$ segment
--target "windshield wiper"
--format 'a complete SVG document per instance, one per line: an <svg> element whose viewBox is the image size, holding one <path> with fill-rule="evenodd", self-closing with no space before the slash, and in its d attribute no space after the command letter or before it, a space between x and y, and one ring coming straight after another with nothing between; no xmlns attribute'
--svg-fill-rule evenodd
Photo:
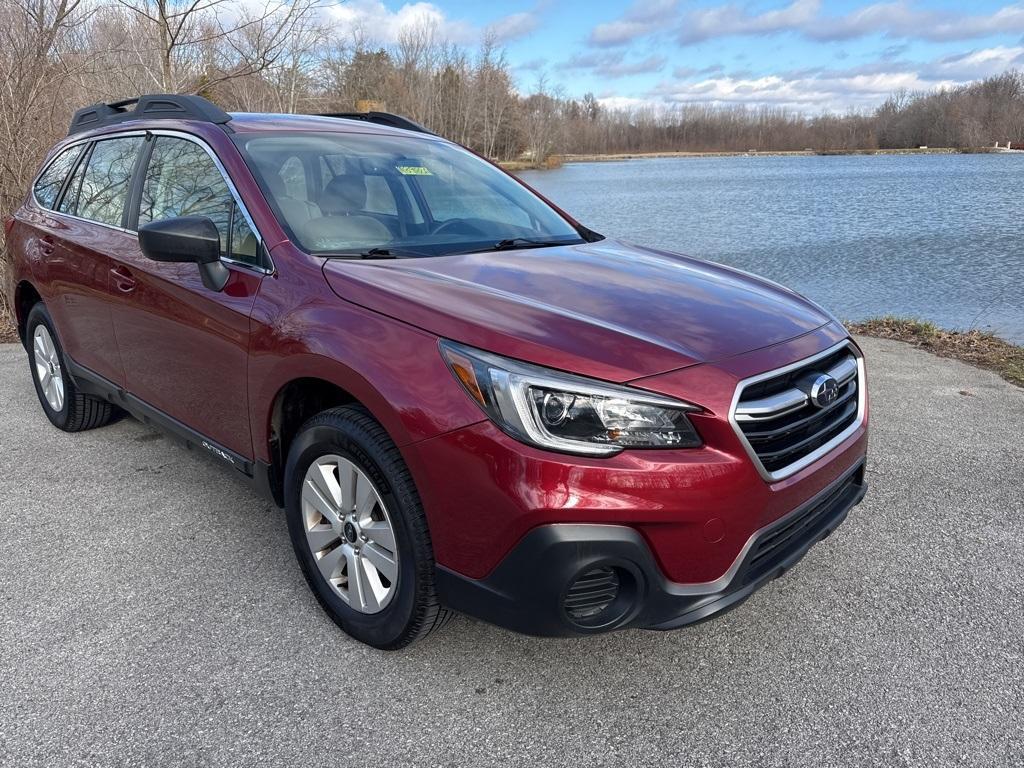
<svg viewBox="0 0 1024 768"><path fill-rule="evenodd" d="M514 238L504 239L484 248L477 248L467 251L460 251L454 252L460 254L472 254L496 251L512 250L561 246L582 244L585 240L569 240L555 241L518 237Z"/></svg>
<svg viewBox="0 0 1024 768"><path fill-rule="evenodd" d="M375 247L359 254L361 259L378 259L397 258L397 254L393 253L390 249Z"/></svg>
<svg viewBox="0 0 1024 768"><path fill-rule="evenodd" d="M556 241L519 237L514 238L504 239L494 244L491 250L506 250L526 248L547 247L571 245L577 244L581 241L574 240L566 241Z"/></svg>
<svg viewBox="0 0 1024 768"><path fill-rule="evenodd" d="M364 260L379 259L392 259L408 257L424 257L432 255L426 253L402 248L394 249L379 247L374 247L364 251L324 253L316 254L322 257L328 258L345 259L360 259Z"/></svg>

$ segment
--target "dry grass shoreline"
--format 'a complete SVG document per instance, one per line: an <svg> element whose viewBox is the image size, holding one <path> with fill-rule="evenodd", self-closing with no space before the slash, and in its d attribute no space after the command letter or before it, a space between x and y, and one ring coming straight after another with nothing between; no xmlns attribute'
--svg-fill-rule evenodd
<svg viewBox="0 0 1024 768"><path fill-rule="evenodd" d="M935 147L931 148L832 150L756 151L675 151L595 154L572 154L554 155L539 163L529 160L511 160L498 162L500 166L509 171L534 170L545 170L559 167L565 163L598 162L618 162L637 159L735 157L788 157L811 156L872 155L912 155L981 154L994 152L990 147L965 148Z"/></svg>
<svg viewBox="0 0 1024 768"><path fill-rule="evenodd" d="M856 323L848 323L847 327L852 333L905 342L939 356L958 360L974 366L994 371L1006 380L1020 387L1024 387L1024 347L1010 343L989 332L975 330L961 331L944 330L929 322L894 316L885 316Z"/></svg>
<svg viewBox="0 0 1024 768"><path fill-rule="evenodd" d="M15 321L13 311L9 310L6 298L3 294L2 288L0 291L0 343L13 343L19 341L15 325Z"/></svg>

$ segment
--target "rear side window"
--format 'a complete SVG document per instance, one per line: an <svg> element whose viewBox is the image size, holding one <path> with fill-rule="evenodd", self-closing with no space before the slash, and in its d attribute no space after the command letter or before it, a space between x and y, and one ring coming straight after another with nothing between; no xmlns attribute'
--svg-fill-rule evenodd
<svg viewBox="0 0 1024 768"><path fill-rule="evenodd" d="M203 216L213 221L220 235L222 253L232 258L250 263L258 263L256 238L238 207L219 169L204 149L192 141L159 135L156 139L142 188L138 221L140 226L150 222L183 216Z"/></svg>
<svg viewBox="0 0 1024 768"><path fill-rule="evenodd" d="M39 177L35 185L34 190L36 201L44 208L53 209L65 180L83 150L84 145L78 145L65 150L56 157Z"/></svg>
<svg viewBox="0 0 1024 768"><path fill-rule="evenodd" d="M70 187L61 208L81 218L112 226L121 226L123 214L128 196L133 172L139 150L145 138L139 136L97 141L87 161L85 172L81 176L81 185L77 190ZM70 201L73 193L77 197Z"/></svg>

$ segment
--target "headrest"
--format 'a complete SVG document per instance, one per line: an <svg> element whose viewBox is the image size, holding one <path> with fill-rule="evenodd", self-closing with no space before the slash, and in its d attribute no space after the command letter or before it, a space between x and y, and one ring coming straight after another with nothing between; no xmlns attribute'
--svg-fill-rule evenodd
<svg viewBox="0 0 1024 768"><path fill-rule="evenodd" d="M321 210L327 215L338 215L361 212L365 208L367 197L367 191L365 177L360 174L347 174L335 177L327 184L322 193L319 203Z"/></svg>

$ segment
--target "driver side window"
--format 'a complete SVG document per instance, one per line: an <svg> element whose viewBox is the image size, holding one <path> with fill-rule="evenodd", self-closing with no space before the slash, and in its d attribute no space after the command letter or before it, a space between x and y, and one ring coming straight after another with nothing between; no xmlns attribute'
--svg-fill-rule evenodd
<svg viewBox="0 0 1024 768"><path fill-rule="evenodd" d="M252 264L258 264L257 239L237 205L219 169L204 149L192 141L166 136L157 136L142 187L138 221L139 225L181 216L203 216L212 220L220 234L221 250L226 257Z"/></svg>

